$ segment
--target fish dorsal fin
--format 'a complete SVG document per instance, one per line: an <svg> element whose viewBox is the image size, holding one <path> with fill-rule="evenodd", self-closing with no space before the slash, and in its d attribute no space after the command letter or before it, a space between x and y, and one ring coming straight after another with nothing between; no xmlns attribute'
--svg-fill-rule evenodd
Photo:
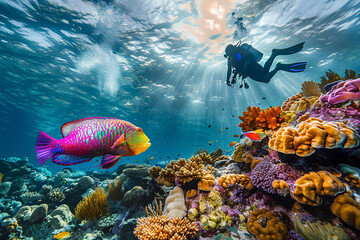
<svg viewBox="0 0 360 240"><path fill-rule="evenodd" d="M114 119L118 120L116 118L106 117L88 117L90 118L85 118L77 120L76 120L63 124L61 128L61 133L63 137L65 137L77 127L84 123L84 122L94 120L103 120L110 119Z"/></svg>
<svg viewBox="0 0 360 240"><path fill-rule="evenodd" d="M124 146L126 144L125 135L126 134L122 134L111 147L112 150L115 150L119 148L120 147Z"/></svg>

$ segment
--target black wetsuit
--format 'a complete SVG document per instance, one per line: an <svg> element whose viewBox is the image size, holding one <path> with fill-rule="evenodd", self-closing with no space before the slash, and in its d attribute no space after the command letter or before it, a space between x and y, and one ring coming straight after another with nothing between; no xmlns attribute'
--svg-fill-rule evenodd
<svg viewBox="0 0 360 240"><path fill-rule="evenodd" d="M228 72L227 81L231 75L232 66L236 69L236 73L244 78L249 77L254 80L259 82L268 83L278 70L274 69L273 71L269 72L269 70L276 56L276 55L272 54L265 64L263 68L256 60L253 54L247 50L241 47L236 47L231 53L228 58Z"/></svg>

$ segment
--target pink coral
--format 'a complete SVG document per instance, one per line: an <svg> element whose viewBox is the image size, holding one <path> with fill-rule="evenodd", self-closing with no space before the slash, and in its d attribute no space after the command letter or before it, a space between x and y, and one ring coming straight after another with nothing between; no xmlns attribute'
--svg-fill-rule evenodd
<svg viewBox="0 0 360 240"><path fill-rule="evenodd" d="M328 104L333 105L345 102L349 100L360 100L360 77L359 79L351 80L344 81L339 83L332 87L332 89L320 98L320 101L325 104Z"/></svg>

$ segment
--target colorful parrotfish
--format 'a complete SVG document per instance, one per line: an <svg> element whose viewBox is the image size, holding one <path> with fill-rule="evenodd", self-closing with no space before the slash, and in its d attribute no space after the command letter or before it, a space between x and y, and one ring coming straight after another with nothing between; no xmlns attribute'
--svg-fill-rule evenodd
<svg viewBox="0 0 360 240"><path fill-rule="evenodd" d="M115 165L122 156L133 156L141 153L147 150L151 144L149 138L144 134L142 129L128 122L119 119L102 117L93 117L73 121L65 124L61 127L62 139L56 140L45 133L41 132L37 140L36 151L38 161L41 165L51 158L54 163L62 165L71 165L78 164L89 161L93 158L99 156L103 156L100 167L107 169Z"/></svg>

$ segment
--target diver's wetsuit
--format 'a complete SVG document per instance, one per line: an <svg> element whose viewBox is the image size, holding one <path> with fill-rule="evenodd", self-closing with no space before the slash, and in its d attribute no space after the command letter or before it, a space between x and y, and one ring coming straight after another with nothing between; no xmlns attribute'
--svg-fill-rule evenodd
<svg viewBox="0 0 360 240"><path fill-rule="evenodd" d="M302 62L287 64L278 63L274 69L270 73L269 71L272 64L276 56L281 55L288 55L296 53L302 50L304 42L284 49L273 49L271 55L263 67L258 63L254 55L248 50L242 47L236 47L232 45L228 45L226 49L226 53L224 56L228 58L228 63L227 82L229 86L233 85L236 80L236 74L238 74L244 78L249 77L254 80L260 82L266 83L270 82L271 78L280 70L291 72L301 72L305 70L306 66L306 62ZM231 75L233 66L235 70L233 81L230 85L229 83L229 79Z"/></svg>
<svg viewBox="0 0 360 240"><path fill-rule="evenodd" d="M236 47L228 59L228 67L230 70L230 72L228 68L228 79L230 78L231 72L231 67L234 67L236 69L236 73L243 76L244 78L248 76L252 79L259 82L268 83L270 80L276 73L279 69L275 68L273 71L269 72L269 70L276 56L277 55L273 53L269 59L268 59L263 67L258 63L252 53L245 49L240 47Z"/></svg>

